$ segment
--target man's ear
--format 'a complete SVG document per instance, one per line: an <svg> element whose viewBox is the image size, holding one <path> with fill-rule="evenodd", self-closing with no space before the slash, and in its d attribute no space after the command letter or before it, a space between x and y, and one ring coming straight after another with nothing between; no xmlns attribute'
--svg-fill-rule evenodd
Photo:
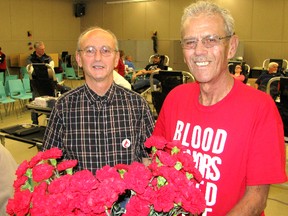
<svg viewBox="0 0 288 216"><path fill-rule="evenodd" d="M233 35L230 39L229 44L228 57L227 55L228 59L229 59L233 58L237 51L238 46L239 42L239 39L237 35Z"/></svg>
<svg viewBox="0 0 288 216"><path fill-rule="evenodd" d="M117 54L116 55L114 64L114 68L117 67L120 57L120 55L119 51L115 53Z"/></svg>
<svg viewBox="0 0 288 216"><path fill-rule="evenodd" d="M75 53L75 57L78 65L80 67L82 67L82 63L81 59L80 54L77 50Z"/></svg>

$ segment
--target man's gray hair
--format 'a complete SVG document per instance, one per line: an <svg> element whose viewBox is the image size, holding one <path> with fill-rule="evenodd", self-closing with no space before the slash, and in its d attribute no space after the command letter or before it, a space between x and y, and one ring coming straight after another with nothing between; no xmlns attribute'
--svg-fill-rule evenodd
<svg viewBox="0 0 288 216"><path fill-rule="evenodd" d="M42 41L38 41L34 43L34 47L35 49L42 45L44 45L44 42Z"/></svg>
<svg viewBox="0 0 288 216"><path fill-rule="evenodd" d="M100 27L96 26L92 27L91 27L87 29L83 32L80 35L78 39L77 46L77 51L80 50L81 50L81 42L83 37L87 34L91 32L96 30L100 30L106 32L112 36L114 40L115 46L115 50L118 51L119 49L118 41L116 35L112 32L110 30L104 29Z"/></svg>
<svg viewBox="0 0 288 216"><path fill-rule="evenodd" d="M271 62L268 64L268 68L270 68L276 65L278 68L279 64L276 62Z"/></svg>
<svg viewBox="0 0 288 216"><path fill-rule="evenodd" d="M181 19L181 37L183 37L184 29L184 25L185 21L191 17L195 17L201 14L212 15L219 15L223 18L225 27L225 29L227 36L229 35L233 35L234 33L234 19L231 14L227 9L219 7L219 6L211 2L207 1L198 1L196 2L191 4L187 7L184 9L184 13Z"/></svg>

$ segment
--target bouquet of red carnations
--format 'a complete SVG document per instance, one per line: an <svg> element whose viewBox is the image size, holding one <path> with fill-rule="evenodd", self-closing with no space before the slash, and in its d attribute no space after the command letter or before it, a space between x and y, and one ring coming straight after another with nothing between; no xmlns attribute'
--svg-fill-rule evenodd
<svg viewBox="0 0 288 216"><path fill-rule="evenodd" d="M65 215L70 216L75 215L84 216L89 215L102 216L114 216L118 215L135 216L159 216L188 215L199 214L205 210L205 203L204 196L196 186L201 180L201 175L194 167L191 156L183 151L183 146L176 142L167 142L164 138L152 136L146 141L145 146L152 149L151 156L152 160L151 164L147 167L140 163L134 162L130 165L119 164L114 167L106 166L96 171L96 176L87 170L78 171L73 173L73 169L77 164L77 160L68 160L57 163L57 159L61 158L63 152L57 148L53 148L44 152L40 152L29 161L25 161L21 164L16 172L17 179L14 183L15 193L13 198L8 201L7 212L10 215L24 216L26 215L35 216L54 216Z"/></svg>

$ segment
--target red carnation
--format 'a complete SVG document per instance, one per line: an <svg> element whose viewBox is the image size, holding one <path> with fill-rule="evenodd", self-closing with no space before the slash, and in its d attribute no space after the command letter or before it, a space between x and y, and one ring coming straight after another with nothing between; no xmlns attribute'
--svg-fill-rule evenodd
<svg viewBox="0 0 288 216"><path fill-rule="evenodd" d="M36 166L32 169L32 175L33 179L35 182L39 182L50 178L51 177L52 177L54 169L54 167L48 164L40 164Z"/></svg>
<svg viewBox="0 0 288 216"><path fill-rule="evenodd" d="M71 175L65 175L58 178L54 179L50 184L48 188L48 192L53 194L54 193L61 193L68 189L70 189L70 183Z"/></svg>
<svg viewBox="0 0 288 216"><path fill-rule="evenodd" d="M154 209L158 212L169 212L174 206L174 190L168 185L162 187L157 191L155 192L156 196L154 200L152 201L153 203Z"/></svg>
<svg viewBox="0 0 288 216"><path fill-rule="evenodd" d="M78 161L76 160L66 160L62 162L57 165L57 170L60 172L70 168L72 168L76 166Z"/></svg>
<svg viewBox="0 0 288 216"><path fill-rule="evenodd" d="M39 152L33 157L32 158L29 163L29 167L32 168L38 164L38 163L44 159L42 157L43 153L44 152Z"/></svg>
<svg viewBox="0 0 288 216"><path fill-rule="evenodd" d="M16 169L16 174L18 178L24 175L29 167L29 164L27 160L24 161L19 165L17 171Z"/></svg>
<svg viewBox="0 0 288 216"><path fill-rule="evenodd" d="M157 155L159 159L162 164L166 164L164 165L167 166L174 167L177 161L174 157L170 157L172 156L166 152L162 151L157 150L159 151L156 152L156 156Z"/></svg>
<svg viewBox="0 0 288 216"><path fill-rule="evenodd" d="M144 166L146 165L137 162L133 162L130 166L128 172L127 171L124 175L124 180L126 184L128 189L131 189L136 192L136 193L143 194L146 189L146 188L148 185L152 176L151 173L147 167Z"/></svg>
<svg viewBox="0 0 288 216"><path fill-rule="evenodd" d="M94 188L97 182L97 181L94 175L88 170L82 170L77 172L73 175L72 176L70 180L70 190L73 191L89 191L93 189L91 188Z"/></svg>
<svg viewBox="0 0 288 216"><path fill-rule="evenodd" d="M115 167L111 167L107 165L105 166L100 169L96 171L96 177L100 182L108 178L119 178L119 179L121 178Z"/></svg>
<svg viewBox="0 0 288 216"><path fill-rule="evenodd" d="M55 147L50 149L49 149L44 152L43 151L43 156L41 157L45 160L50 159L56 159L61 158L62 154L62 151L59 149Z"/></svg>
<svg viewBox="0 0 288 216"><path fill-rule="evenodd" d="M158 149L163 149L165 146L167 142L165 138L160 136L153 136L149 137L148 139L146 139L145 143L145 147L149 148L154 147L156 147Z"/></svg>
<svg viewBox="0 0 288 216"><path fill-rule="evenodd" d="M150 210L149 201L145 201L141 199L137 196L136 196L131 197L131 198L126 206L126 208L127 212L123 215L128 216L145 216L149 215Z"/></svg>
<svg viewBox="0 0 288 216"><path fill-rule="evenodd" d="M28 179L28 177L23 175L24 176L19 177L14 181L13 186L15 189L16 190L20 190L21 186L25 185L25 184Z"/></svg>
<svg viewBox="0 0 288 216"><path fill-rule="evenodd" d="M10 215L27 215L29 211L31 198L32 197L32 193L28 190L23 190L25 191L16 191L14 195L14 200L12 200L10 199L8 203L7 209L9 209L9 212L12 211L15 213Z"/></svg>

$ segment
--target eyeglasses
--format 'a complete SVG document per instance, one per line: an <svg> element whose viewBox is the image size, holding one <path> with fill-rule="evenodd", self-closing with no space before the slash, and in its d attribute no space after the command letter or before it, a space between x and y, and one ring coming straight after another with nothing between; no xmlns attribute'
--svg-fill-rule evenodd
<svg viewBox="0 0 288 216"><path fill-rule="evenodd" d="M79 49L78 52L83 52L85 56L90 57L94 57L97 51L97 49L95 47L91 46L87 47L86 46L83 50ZM99 51L100 51L101 55L105 57L107 57L111 56L112 52L117 52L118 50L110 48L109 46L102 46Z"/></svg>
<svg viewBox="0 0 288 216"><path fill-rule="evenodd" d="M204 47L207 48L211 48L219 44L221 40L229 38L233 36L234 35L223 36L225 37L220 37L216 35L209 35L201 39L201 41ZM185 49L194 49L196 48L199 41L200 40L196 38L193 38L189 39L185 39L181 41L182 48Z"/></svg>

